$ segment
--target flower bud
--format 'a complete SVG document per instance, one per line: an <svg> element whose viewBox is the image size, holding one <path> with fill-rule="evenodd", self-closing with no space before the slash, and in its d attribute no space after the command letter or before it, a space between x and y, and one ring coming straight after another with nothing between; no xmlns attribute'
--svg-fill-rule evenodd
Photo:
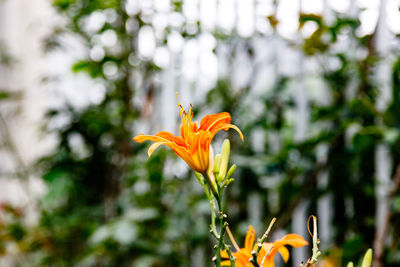
<svg viewBox="0 0 400 267"><path fill-rule="evenodd" d="M220 169L221 161L221 154L217 154L214 159L214 165L213 172L214 174L218 174Z"/></svg>
<svg viewBox="0 0 400 267"><path fill-rule="evenodd" d="M236 164L233 164L228 171L227 174L226 178L231 178L236 170L237 168Z"/></svg>
<svg viewBox="0 0 400 267"><path fill-rule="evenodd" d="M230 141L227 139L225 139L222 146L221 160L219 172L219 177L220 175L221 179L224 179L226 175L228 165L230 152Z"/></svg>
<svg viewBox="0 0 400 267"><path fill-rule="evenodd" d="M371 266L372 258L372 252L373 252L371 248L369 249L368 249L364 256L361 267L369 267Z"/></svg>
<svg viewBox="0 0 400 267"><path fill-rule="evenodd" d="M234 178L229 178L227 179L223 182L222 187L225 187L229 185L230 183L234 182Z"/></svg>
<svg viewBox="0 0 400 267"><path fill-rule="evenodd" d="M353 262L349 262L347 266L348 267L354 267L354 266Z"/></svg>

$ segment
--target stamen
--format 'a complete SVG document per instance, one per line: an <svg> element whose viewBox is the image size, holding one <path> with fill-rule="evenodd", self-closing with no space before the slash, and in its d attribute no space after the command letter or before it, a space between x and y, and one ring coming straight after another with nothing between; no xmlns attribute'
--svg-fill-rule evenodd
<svg viewBox="0 0 400 267"><path fill-rule="evenodd" d="M181 121L183 121L182 112L183 108L180 104L178 98L178 93L176 93L176 96L178 107L180 114Z"/></svg>
<svg viewBox="0 0 400 267"><path fill-rule="evenodd" d="M176 91L176 97L178 106L180 106L180 104L178 98L178 93Z"/></svg>
<svg viewBox="0 0 400 267"><path fill-rule="evenodd" d="M192 112L191 111L193 106L190 104L191 107L189 111L189 115L184 109L183 106L179 103L178 94L179 93L176 93L176 97L179 110L182 124L183 130L183 135L185 136L182 136L186 144L188 144L188 140L190 133L191 129L190 128L190 124L192 116Z"/></svg>
<svg viewBox="0 0 400 267"><path fill-rule="evenodd" d="M193 112L192 111L193 107L192 103L190 103L189 116L189 120L190 122L193 117Z"/></svg>

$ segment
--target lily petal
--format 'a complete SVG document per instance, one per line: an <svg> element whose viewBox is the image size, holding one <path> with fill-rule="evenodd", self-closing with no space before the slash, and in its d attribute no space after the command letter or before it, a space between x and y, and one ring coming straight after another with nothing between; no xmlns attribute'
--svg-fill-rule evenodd
<svg viewBox="0 0 400 267"><path fill-rule="evenodd" d="M199 130L213 131L214 129L219 128L222 124L226 124L231 122L231 117L229 113L227 112L222 112L222 113L207 115L200 121L200 126Z"/></svg>
<svg viewBox="0 0 400 267"><path fill-rule="evenodd" d="M297 234L289 234L285 236L280 240L274 242L274 246L290 245L297 248L300 247L307 245L308 245L308 242L301 236Z"/></svg>
<svg viewBox="0 0 400 267"><path fill-rule="evenodd" d="M278 251L282 257L285 263L286 262L287 262L289 258L289 251L285 246L281 246L278 250Z"/></svg>
<svg viewBox="0 0 400 267"><path fill-rule="evenodd" d="M225 130L226 131L230 128L234 129L235 130L239 133L241 140L244 141L243 135L241 131L236 125L230 124L225 124L221 126L219 127L221 128L217 128L212 132L215 134L221 130Z"/></svg>
<svg viewBox="0 0 400 267"><path fill-rule="evenodd" d="M221 257L224 258L229 258L229 256L226 250L222 250L221 253Z"/></svg>
<svg viewBox="0 0 400 267"><path fill-rule="evenodd" d="M245 241L245 245L244 248L249 251L251 252L253 249L253 247L255 239L255 229L250 225L246 235Z"/></svg>
<svg viewBox="0 0 400 267"><path fill-rule="evenodd" d="M141 143L148 140L156 142L173 142L175 137L174 135L168 132L164 131L160 132L155 135L148 135L140 134L134 137L133 140L139 143Z"/></svg>
<svg viewBox="0 0 400 267"><path fill-rule="evenodd" d="M161 145L164 145L168 143L169 142L157 142L155 143L154 143L149 147L148 152L148 156L150 157L155 150Z"/></svg>
<svg viewBox="0 0 400 267"><path fill-rule="evenodd" d="M221 266L231 266L231 264L229 260L226 260L221 262Z"/></svg>

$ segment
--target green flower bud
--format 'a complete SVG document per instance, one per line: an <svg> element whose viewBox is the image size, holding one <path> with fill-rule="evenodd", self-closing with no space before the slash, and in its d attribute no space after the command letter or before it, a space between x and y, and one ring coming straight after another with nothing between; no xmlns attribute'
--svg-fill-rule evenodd
<svg viewBox="0 0 400 267"><path fill-rule="evenodd" d="M233 164L228 171L226 178L227 176L227 178L231 178L236 170L237 168L236 164Z"/></svg>
<svg viewBox="0 0 400 267"><path fill-rule="evenodd" d="M228 165L230 152L230 141L227 139L225 139L222 146L221 160L219 172L219 177L220 175L221 179L224 179L226 175Z"/></svg>
<svg viewBox="0 0 400 267"><path fill-rule="evenodd" d="M213 172L214 174L218 174L220 169L221 162L221 158L222 158L221 154L217 154L214 159L214 163Z"/></svg>
<svg viewBox="0 0 400 267"><path fill-rule="evenodd" d="M354 266L353 262L349 262L347 266L348 267L354 267Z"/></svg>
<svg viewBox="0 0 400 267"><path fill-rule="evenodd" d="M371 265L372 260L372 256L373 252L371 248L369 249L368 249L364 256L361 267L370 267Z"/></svg>

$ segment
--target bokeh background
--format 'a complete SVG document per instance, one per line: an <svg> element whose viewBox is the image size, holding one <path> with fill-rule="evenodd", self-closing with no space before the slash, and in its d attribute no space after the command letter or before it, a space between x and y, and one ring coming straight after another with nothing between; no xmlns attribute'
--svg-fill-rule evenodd
<svg viewBox="0 0 400 267"><path fill-rule="evenodd" d="M357 261L367 248L374 247L374 266L400 266L400 172L396 172L400 164L400 0L89 0L1 0L0 5L0 266L212 266L213 242L208 232L209 206L200 186L184 162L167 149L161 148L150 158L146 157L149 144L134 144L132 137L140 133L155 133L163 129L178 134L179 118L175 93L186 109L193 102L196 119L211 113L226 111L232 113L233 123L243 131L246 140L242 143L235 133L219 133L213 144L216 152L227 135L232 141L232 162L238 165L234 183L227 190L225 200L231 227L239 244L243 244L248 225L252 224L261 236L273 216L278 217L271 239L279 238L285 233L294 232L309 238L306 225L308 216L315 213L319 220L319 233L326 266L339 266L351 260ZM310 255L310 247L293 251L288 266L297 266Z"/></svg>

